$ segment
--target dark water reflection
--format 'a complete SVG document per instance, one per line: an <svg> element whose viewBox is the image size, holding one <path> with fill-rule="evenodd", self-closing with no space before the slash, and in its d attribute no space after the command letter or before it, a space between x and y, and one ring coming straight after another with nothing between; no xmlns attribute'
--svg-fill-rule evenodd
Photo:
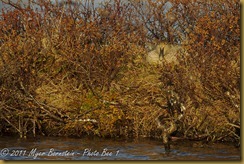
<svg viewBox="0 0 244 164"><path fill-rule="evenodd" d="M202 144L198 142L186 141L180 141L174 142L171 146L171 153L166 153L162 144L160 141L150 140L142 140L130 142L92 138L85 138L79 139L75 138L53 137L38 138L25 140L12 137L0 137L0 159L9 160L240 160L240 149L236 148L230 144Z"/></svg>

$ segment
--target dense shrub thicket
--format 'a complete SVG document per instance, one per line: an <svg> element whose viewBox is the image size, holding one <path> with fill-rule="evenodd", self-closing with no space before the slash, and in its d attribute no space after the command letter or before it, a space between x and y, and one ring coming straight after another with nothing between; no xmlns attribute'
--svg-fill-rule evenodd
<svg viewBox="0 0 244 164"><path fill-rule="evenodd" d="M93 0L77 1L65 1L61 3L48 2L43 0L31 1L27 4L1 0L4 5L0 17L0 134L17 133L22 137L40 134L53 136L62 135L72 136L93 135L104 137L125 137L129 138L148 137L159 137L160 133L156 126L155 119L166 103L166 91L171 90L177 93L186 110L177 132L184 138L191 139L214 141L240 141L240 6L240 2L236 0L200 1L174 0L167 1L157 0L136 0L124 1L118 0L99 3ZM164 62L160 65L150 65L144 60L147 54L146 43L152 43L156 44L163 41L173 44L181 44L185 51L178 55L177 64Z"/></svg>

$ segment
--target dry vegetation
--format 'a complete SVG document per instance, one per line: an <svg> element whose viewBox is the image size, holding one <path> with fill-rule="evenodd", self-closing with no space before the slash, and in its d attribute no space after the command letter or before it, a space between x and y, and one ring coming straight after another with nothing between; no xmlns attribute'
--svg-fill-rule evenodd
<svg viewBox="0 0 244 164"><path fill-rule="evenodd" d="M192 139L214 141L240 141L240 2L236 0L201 1L173 0L169 2L158 0L132 0L128 2L117 0L96 5L93 0L78 1L62 3L52 3L42 0L32 1L26 6L2 0L7 6L1 11L0 20L0 129L1 134L17 133L22 137L39 134L57 136L69 136L96 135L103 137L125 137L129 138L146 137L158 137L159 131L156 127L155 118L166 103L166 90L172 90L178 94L186 109L184 117L181 121L178 130L178 134L187 139ZM161 66L150 65L145 62L146 49L144 43L166 41L172 44L182 43L187 53L179 55L177 64L164 62ZM93 121L83 121L89 119Z"/></svg>

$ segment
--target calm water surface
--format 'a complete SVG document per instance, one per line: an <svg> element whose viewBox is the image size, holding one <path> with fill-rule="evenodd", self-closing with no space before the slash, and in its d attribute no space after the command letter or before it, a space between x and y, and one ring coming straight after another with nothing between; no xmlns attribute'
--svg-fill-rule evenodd
<svg viewBox="0 0 244 164"><path fill-rule="evenodd" d="M75 138L53 137L45 137L30 139L20 139L13 137L0 137L0 159L7 160L240 160L240 149L230 144L201 144L200 142L186 141L176 141L171 144L171 153L166 153L162 144L160 141L150 140L142 140L130 142L126 141L121 141L92 138Z"/></svg>

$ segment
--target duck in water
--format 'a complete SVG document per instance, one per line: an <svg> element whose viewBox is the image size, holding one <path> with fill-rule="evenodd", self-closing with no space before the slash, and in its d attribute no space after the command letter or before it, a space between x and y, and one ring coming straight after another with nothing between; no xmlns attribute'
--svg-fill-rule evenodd
<svg viewBox="0 0 244 164"><path fill-rule="evenodd" d="M163 142L165 149L166 153L170 151L170 142L169 144L170 135L177 130L177 122L183 117L183 113L185 110L185 109L184 105L180 102L178 94L170 90L167 94L167 108L166 112L164 111L160 112L159 116L156 119L157 125L159 129L162 129L162 134Z"/></svg>

